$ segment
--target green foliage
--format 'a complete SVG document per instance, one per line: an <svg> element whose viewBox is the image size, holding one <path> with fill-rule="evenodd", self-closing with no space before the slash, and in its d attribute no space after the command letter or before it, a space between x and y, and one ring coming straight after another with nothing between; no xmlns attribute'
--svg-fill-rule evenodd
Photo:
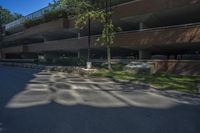
<svg viewBox="0 0 200 133"><path fill-rule="evenodd" d="M52 10L54 11L47 12L45 13L44 18L40 19L32 20L27 20L24 24L25 27L28 28L38 25L44 23L54 20L61 18L68 18L68 13L64 10Z"/></svg>
<svg viewBox="0 0 200 133"><path fill-rule="evenodd" d="M18 19L24 16L20 15L22 14L17 13L13 13L12 16L12 20L11 21L17 20Z"/></svg>
<svg viewBox="0 0 200 133"><path fill-rule="evenodd" d="M22 17L22 15L17 13L12 13L8 10L0 6L0 24L5 24L13 21L21 17Z"/></svg>
<svg viewBox="0 0 200 133"><path fill-rule="evenodd" d="M54 60L53 64L61 65L68 66L85 66L86 64L86 59L82 58L80 58L70 57L70 58L56 59Z"/></svg>
<svg viewBox="0 0 200 133"><path fill-rule="evenodd" d="M68 13L64 10L54 10L50 12L47 12L44 16L44 21L47 22L61 18L67 18L68 17Z"/></svg>
<svg viewBox="0 0 200 133"><path fill-rule="evenodd" d="M121 63L112 63L112 70L117 71L122 71L125 66L125 64ZM106 69L107 67L107 63L104 63L102 64L98 67Z"/></svg>
<svg viewBox="0 0 200 133"><path fill-rule="evenodd" d="M98 37L96 41L98 41L96 42L102 45L110 45L114 43L114 39L118 31L122 31L121 30L118 26L117 28L115 27L114 26L112 20L108 20L108 23L105 23L103 27L102 34L99 38Z"/></svg>
<svg viewBox="0 0 200 133"><path fill-rule="evenodd" d="M119 28L116 28L113 23L110 16L111 16L112 13L111 12L106 10L105 7L106 0L94 0L96 1L88 0L60 0L55 4L59 4L58 3L63 6L69 7L71 12L74 12L72 13L76 14L76 19L75 23L76 27L80 28L81 29L85 26L87 25L88 19L92 19L90 20L98 23L103 24L102 35L97 39L97 43L104 45L109 45L114 43L114 39L117 31L118 31Z"/></svg>
<svg viewBox="0 0 200 133"><path fill-rule="evenodd" d="M27 20L24 24L25 27L28 28L38 25L44 22L43 19L39 19L35 20Z"/></svg>
<svg viewBox="0 0 200 133"><path fill-rule="evenodd" d="M173 90L190 93L196 93L198 92L197 85L200 81L200 76L180 76L169 74L148 74L132 73L124 71L109 71L105 69L102 69L97 72L90 75L92 76L101 77L107 77L111 78L115 80L125 80L129 82L139 82L146 83L152 86L157 89L164 90Z"/></svg>
<svg viewBox="0 0 200 133"><path fill-rule="evenodd" d="M69 10L70 14L77 15L81 13L85 13L84 12L92 9L93 7L90 1L88 0L60 0L56 2L56 5L61 5L61 6L69 8Z"/></svg>
<svg viewBox="0 0 200 133"><path fill-rule="evenodd" d="M82 29L87 23L89 18L91 21L97 21L95 22L101 23L105 22L106 18L105 19L105 14L106 14L104 10L100 10L96 11L87 11L82 13L78 15L77 15L76 19L75 24L76 27Z"/></svg>
<svg viewBox="0 0 200 133"><path fill-rule="evenodd" d="M107 47L108 66L108 69L112 70L111 69L111 58L110 45L114 43L114 39L119 28L115 28L115 27L111 18L112 11L111 13L110 9L112 7L107 7L112 4L107 0L73 0L60 0L55 4L59 4L58 3L64 7L69 7L72 14L75 14L76 18L75 23L76 27L80 28L81 29L85 26L87 25L89 19L94 22L100 23L103 27L101 36L97 38L96 42L99 44L108 46Z"/></svg>

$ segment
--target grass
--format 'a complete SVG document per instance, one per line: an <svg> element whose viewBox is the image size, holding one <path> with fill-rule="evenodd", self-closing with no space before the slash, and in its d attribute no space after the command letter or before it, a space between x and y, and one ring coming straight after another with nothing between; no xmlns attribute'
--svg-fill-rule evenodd
<svg viewBox="0 0 200 133"><path fill-rule="evenodd" d="M101 69L97 72L90 75L92 76L101 77L108 77L116 80L120 80L137 81L147 83L158 89L165 90L174 90L189 93L197 93L198 91L197 87L197 83L200 83L200 76L180 76L168 74L139 74L123 71L119 71L113 70L115 71L109 71L105 69Z"/></svg>

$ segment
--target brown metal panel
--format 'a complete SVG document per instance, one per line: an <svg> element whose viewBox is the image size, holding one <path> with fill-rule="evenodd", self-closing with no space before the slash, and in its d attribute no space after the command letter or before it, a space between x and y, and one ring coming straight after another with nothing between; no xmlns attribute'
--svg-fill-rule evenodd
<svg viewBox="0 0 200 133"><path fill-rule="evenodd" d="M189 44L194 44L199 45L200 41L200 25L192 25L190 26L184 26L172 27L156 29L153 29L141 31L125 32L118 34L114 42L113 47L124 48L137 49L135 50L142 49L143 49L160 46L158 47L175 46L173 45L187 47L191 45ZM81 49L86 49L87 47L88 41L87 37L81 37L80 39L76 38L60 40L53 41L49 41L44 43L39 43L27 45L23 49L22 51L27 52L51 51L77 51ZM92 36L91 46L92 48L96 48L103 47L103 46L95 44L95 39L96 41L97 36ZM17 51L19 47L15 47L18 48L14 51Z"/></svg>
<svg viewBox="0 0 200 133"><path fill-rule="evenodd" d="M200 4L200 0L137 0L139 1L134 1L119 5L115 7L114 6L113 12L114 10L114 16L118 17L119 18L134 16L138 15L142 15L142 14L158 12L164 10L166 10L174 8L189 6L198 5Z"/></svg>
<svg viewBox="0 0 200 133"><path fill-rule="evenodd" d="M8 36L5 37L4 41L13 41L18 39L25 38L37 35L41 35L46 33L53 32L61 30L68 28L69 28L69 23L67 19L60 19L56 20L45 23L39 25L26 29L22 32L21 32Z"/></svg>

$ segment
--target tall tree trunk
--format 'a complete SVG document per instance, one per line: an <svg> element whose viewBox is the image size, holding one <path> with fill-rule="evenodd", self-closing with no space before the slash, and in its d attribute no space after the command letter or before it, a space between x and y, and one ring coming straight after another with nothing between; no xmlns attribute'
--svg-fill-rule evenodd
<svg viewBox="0 0 200 133"><path fill-rule="evenodd" d="M107 47L107 58L108 66L108 70L112 70L111 61L111 55L110 40L110 36L109 38L110 35L108 29L106 31L106 37L107 35L106 39L107 45L106 43ZM109 12L111 12L111 0L107 1L109 0L106 0L106 14L107 12L106 20L106 24L108 24L110 19L111 19L111 15L108 15Z"/></svg>
<svg viewBox="0 0 200 133"><path fill-rule="evenodd" d="M111 50L110 45L107 45L107 55L108 65L108 69L111 70L112 70L111 63Z"/></svg>
<svg viewBox="0 0 200 133"><path fill-rule="evenodd" d="M90 58L91 44L91 20L89 16L88 21L88 62L90 62Z"/></svg>

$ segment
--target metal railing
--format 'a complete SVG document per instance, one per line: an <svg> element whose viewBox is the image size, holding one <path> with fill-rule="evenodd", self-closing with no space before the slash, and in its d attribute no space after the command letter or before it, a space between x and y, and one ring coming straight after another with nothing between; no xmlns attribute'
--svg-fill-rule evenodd
<svg viewBox="0 0 200 133"><path fill-rule="evenodd" d="M35 20L40 18L44 16L43 15L47 12L45 11L50 11L55 9L56 10L62 8L59 6L55 8L53 8L49 6L46 7L41 9L28 15L23 17L19 19L9 23L5 25L5 29L8 30L16 27L22 25L25 21L30 20ZM136 0L115 0L117 1L113 1L113 5L117 5L123 3L127 3L131 1L138 1Z"/></svg>
<svg viewBox="0 0 200 133"><path fill-rule="evenodd" d="M50 11L54 8L52 8L48 6L48 7L43 8L37 11L30 14L19 19L9 23L5 25L5 29L8 30L12 28L16 27L23 24L25 21L30 20L35 20L40 18L44 16L43 15L48 11Z"/></svg>

